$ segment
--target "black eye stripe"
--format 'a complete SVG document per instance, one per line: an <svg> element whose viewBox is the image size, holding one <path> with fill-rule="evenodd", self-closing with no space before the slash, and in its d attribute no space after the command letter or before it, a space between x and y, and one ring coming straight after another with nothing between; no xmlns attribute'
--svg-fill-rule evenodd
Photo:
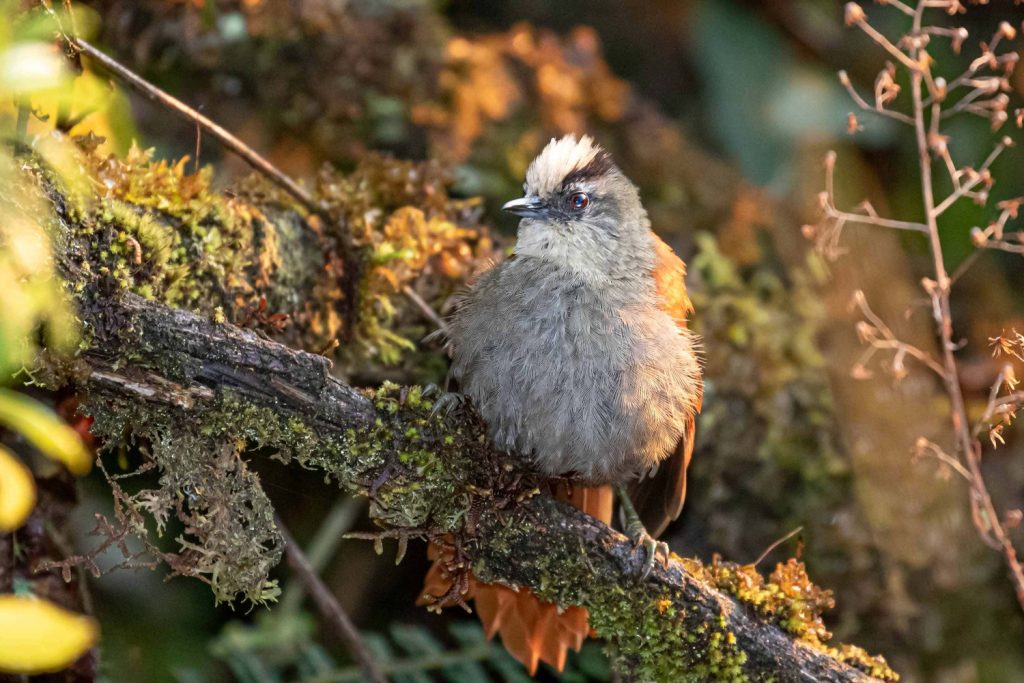
<svg viewBox="0 0 1024 683"><path fill-rule="evenodd" d="M574 185L598 178L605 175L610 172L614 165L610 155L606 151L602 151L595 155L593 159L585 165L570 172L562 181L562 189L565 190Z"/></svg>

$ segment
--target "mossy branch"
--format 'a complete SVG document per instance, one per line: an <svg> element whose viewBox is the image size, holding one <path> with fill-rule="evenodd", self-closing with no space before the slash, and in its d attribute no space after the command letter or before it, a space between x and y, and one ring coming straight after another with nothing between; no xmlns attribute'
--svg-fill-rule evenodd
<svg viewBox="0 0 1024 683"><path fill-rule="evenodd" d="M645 680L694 680L865 681L872 677L822 649L808 645L754 615L753 610L712 587L678 561L639 581L641 559L624 536L566 505L534 492L532 477L488 448L480 421L468 412L448 421L430 415L430 401L417 389L386 387L374 393L360 392L332 377L326 358L292 349L245 330L121 292L82 312L93 341L66 374L83 390L100 434L119 437L129 431L152 440L171 433L187 445L190 438L272 447L283 457L326 472L348 490L371 500L371 516L385 527L413 535L455 533L477 577L530 588L551 601L588 607L594 629L611 643L618 665Z"/></svg>
<svg viewBox="0 0 1024 683"><path fill-rule="evenodd" d="M691 680L860 681L896 677L883 663L854 648L835 650L822 645L817 593L806 594L800 581L790 582L799 595L783 595L782 584L767 585L751 568L726 567L724 578L694 562L678 562L639 581L639 558L626 537L539 492L542 482L514 461L490 448L483 423L468 409L446 420L431 414L431 400L419 389L386 384L376 391L360 391L334 377L329 358L291 348L325 332L348 331L341 339L360 339L354 328L327 324L350 313L358 324L378 287L400 285L426 271L455 282L489 248L487 238L452 221L466 208L434 191L409 190L409 178L442 185L409 165L375 162L347 180L330 177L321 191L355 217L380 204L393 213L382 230L346 220L331 229L360 230L361 256L370 266L403 249L413 255L449 249L473 256L464 262L450 258L420 271L402 259L408 274L390 270L339 293L331 280L364 275L333 268L341 240L317 231L314 220L259 191L228 200L210 189L207 176L188 174L136 150L124 161L87 156L90 170L112 192L105 198L66 193L45 169L28 164L24 182L35 182L59 223L57 261L77 304L84 340L74 361L49 358L47 384L76 387L98 438L112 446L134 438L150 460L140 471L159 469L159 488L129 494L110 476L121 528L110 533L146 535L146 513L161 534L171 514L184 524L179 554L156 552L175 572L208 581L218 599L271 600L279 591L268 575L281 558L282 540L271 503L244 458L256 448L272 450L279 459L323 472L351 493L369 499L371 517L399 542L399 555L413 536L448 545L453 554L452 570L468 569L484 580L527 587L554 603L587 607L594 629L608 641L615 665L638 680ZM291 304L293 328L281 334L272 316L266 316L257 299ZM281 342L244 327L255 319ZM408 242L408 235L429 235L428 243ZM726 586L741 602L714 586ZM457 602L458 590L443 602Z"/></svg>

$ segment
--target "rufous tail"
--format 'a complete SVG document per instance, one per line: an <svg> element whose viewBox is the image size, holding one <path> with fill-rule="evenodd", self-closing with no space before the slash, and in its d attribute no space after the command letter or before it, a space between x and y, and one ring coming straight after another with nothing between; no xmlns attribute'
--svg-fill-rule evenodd
<svg viewBox="0 0 1024 683"><path fill-rule="evenodd" d="M569 648L578 651L590 633L587 610L579 607L570 607L560 610L556 605L543 601L524 588L518 591L501 585L481 583L471 576L465 600L473 600L488 639L498 633L505 648L534 675L540 661L546 662L558 671L563 670ZM613 489L608 486L585 488L560 486L554 495L607 524L611 523L614 498ZM426 577L419 604L430 604L438 596L446 595L452 585L452 579L443 566L442 550L432 545L428 553L434 562Z"/></svg>

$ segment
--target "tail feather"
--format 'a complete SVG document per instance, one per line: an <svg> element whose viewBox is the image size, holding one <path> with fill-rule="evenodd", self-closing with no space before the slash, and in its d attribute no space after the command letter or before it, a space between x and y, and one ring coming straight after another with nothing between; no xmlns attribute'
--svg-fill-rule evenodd
<svg viewBox="0 0 1024 683"><path fill-rule="evenodd" d="M527 590L516 590L502 585L481 583L473 577L466 600L472 599L488 639L500 634L504 647L534 675L540 662L546 662L558 671L563 671L569 648L578 651L590 633L587 610L573 606L560 610L556 605L542 601ZM607 523L611 523L614 500L613 490L609 487L575 487L570 490L564 486L555 491L556 497ZM441 552L432 545L428 556L435 561L427 575L420 604L428 602L427 596L442 596L451 585L451 580L439 561Z"/></svg>

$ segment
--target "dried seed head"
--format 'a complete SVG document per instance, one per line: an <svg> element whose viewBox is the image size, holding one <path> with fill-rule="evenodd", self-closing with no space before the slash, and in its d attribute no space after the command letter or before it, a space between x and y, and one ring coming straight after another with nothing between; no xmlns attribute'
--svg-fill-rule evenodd
<svg viewBox="0 0 1024 683"><path fill-rule="evenodd" d="M991 116L991 129L995 131L1001 128L1008 120L1008 114L1003 110L995 110Z"/></svg>
<svg viewBox="0 0 1024 683"><path fill-rule="evenodd" d="M1024 519L1024 512L1020 509L1012 509L1007 512L1005 517L1004 526L1011 529L1018 527Z"/></svg>
<svg viewBox="0 0 1024 683"><path fill-rule="evenodd" d="M858 363L851 368L850 374L853 379L862 380L867 380L873 378L873 373L862 364Z"/></svg>
<svg viewBox="0 0 1024 683"><path fill-rule="evenodd" d="M928 145L932 152L938 156L943 156L946 152L948 148L948 136L942 135L938 133L932 132L928 134Z"/></svg>
<svg viewBox="0 0 1024 683"><path fill-rule="evenodd" d="M999 91L1001 87L1001 79L994 77L987 77L985 78L977 79L977 89L986 94L993 94Z"/></svg>
<svg viewBox="0 0 1024 683"><path fill-rule="evenodd" d="M987 238L983 230L976 226L971 229L970 234L972 244L977 248L983 247L987 243Z"/></svg>
<svg viewBox="0 0 1024 683"><path fill-rule="evenodd" d="M845 5L844 12L844 21L847 26L852 26L866 20L866 16L864 10L857 2L849 2Z"/></svg>
<svg viewBox="0 0 1024 683"><path fill-rule="evenodd" d="M857 333L859 340L864 343L869 342L877 338L876 328L866 321L861 321L856 324L855 329Z"/></svg>
<svg viewBox="0 0 1024 683"><path fill-rule="evenodd" d="M956 55L960 53L964 43L969 36L967 29L963 27L958 27L952 35L951 46Z"/></svg>
<svg viewBox="0 0 1024 683"><path fill-rule="evenodd" d="M892 362L892 369L895 379L900 380L904 379L908 373L905 363L906 351L901 348L894 356Z"/></svg>
<svg viewBox="0 0 1024 683"><path fill-rule="evenodd" d="M1020 197L1004 200L998 203L997 206L1001 211L1006 211L1010 218L1017 218L1021 204L1024 198Z"/></svg>
<svg viewBox="0 0 1024 683"><path fill-rule="evenodd" d="M863 129L863 125L860 125L856 116L853 112L849 112L847 118L847 132L851 135L855 134Z"/></svg>

